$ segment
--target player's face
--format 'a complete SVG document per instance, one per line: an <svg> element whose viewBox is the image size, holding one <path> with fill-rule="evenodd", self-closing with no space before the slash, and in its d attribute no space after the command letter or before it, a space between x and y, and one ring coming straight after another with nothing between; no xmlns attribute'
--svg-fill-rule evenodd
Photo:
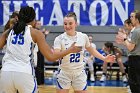
<svg viewBox="0 0 140 93"><path fill-rule="evenodd" d="M35 29L36 28L40 29L41 27L41 22L40 21L36 21L35 25Z"/></svg>
<svg viewBox="0 0 140 93"><path fill-rule="evenodd" d="M134 26L136 25L136 20L135 16L136 14L135 13L131 13L130 17L131 21Z"/></svg>
<svg viewBox="0 0 140 93"><path fill-rule="evenodd" d="M131 24L129 25L126 23L124 23L124 28L127 34L131 31Z"/></svg>
<svg viewBox="0 0 140 93"><path fill-rule="evenodd" d="M65 17L64 20L64 29L68 35L73 35L75 32L75 28L77 27L77 23L74 19L73 17Z"/></svg>
<svg viewBox="0 0 140 93"><path fill-rule="evenodd" d="M92 37L90 35L89 38L90 43L92 43Z"/></svg>

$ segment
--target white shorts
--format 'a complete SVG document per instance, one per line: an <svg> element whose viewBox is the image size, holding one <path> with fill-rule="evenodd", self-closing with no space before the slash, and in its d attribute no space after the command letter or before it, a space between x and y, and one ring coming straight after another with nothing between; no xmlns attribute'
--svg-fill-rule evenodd
<svg viewBox="0 0 140 93"><path fill-rule="evenodd" d="M17 93L17 89L19 93L37 93L37 85L36 80L32 75L24 73L18 72L2 71L1 70L0 81L0 85L1 83L0 89L0 93Z"/></svg>
<svg viewBox="0 0 140 93"><path fill-rule="evenodd" d="M87 75L85 70L84 70L80 72L72 71L71 72L67 72L60 70L57 75L57 88L60 89L70 89L71 85L72 86L74 90L86 90L87 88Z"/></svg>

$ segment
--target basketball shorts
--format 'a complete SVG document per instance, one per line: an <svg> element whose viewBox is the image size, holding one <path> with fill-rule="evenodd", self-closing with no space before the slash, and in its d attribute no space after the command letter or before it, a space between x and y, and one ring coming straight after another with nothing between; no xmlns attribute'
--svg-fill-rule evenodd
<svg viewBox="0 0 140 93"><path fill-rule="evenodd" d="M0 93L16 93L18 89L18 92L20 93L37 93L37 85L36 80L32 75L24 73L19 72L1 71L0 84L1 86Z"/></svg>
<svg viewBox="0 0 140 93"><path fill-rule="evenodd" d="M57 82L56 80L57 84L57 88L60 89L70 89L71 85L72 86L74 90L86 90L87 88L87 75L85 70L80 71L82 72L78 71L79 72L73 71L69 71L71 72L67 71L68 72L64 71L60 70L57 75Z"/></svg>

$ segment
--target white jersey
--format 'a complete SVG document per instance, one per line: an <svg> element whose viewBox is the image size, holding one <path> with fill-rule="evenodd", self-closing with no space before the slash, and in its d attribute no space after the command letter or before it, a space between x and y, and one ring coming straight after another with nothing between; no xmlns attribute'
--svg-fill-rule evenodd
<svg viewBox="0 0 140 93"><path fill-rule="evenodd" d="M29 25L25 27L25 30L24 35L20 34L18 35L14 34L14 31L12 30L10 31L7 41L6 53L5 54L2 61L2 71L11 71L22 72L30 74L34 74L34 69L33 64L34 66L33 59L33 51L35 43L33 41L31 35L30 28L31 26Z"/></svg>
<svg viewBox="0 0 140 93"><path fill-rule="evenodd" d="M54 45L54 49L58 49L62 50L62 51L67 49L68 48L75 42L77 43L74 45L78 46L82 46L82 51L78 53L71 53L62 58L61 62L60 63L60 69L67 71L76 70L74 69L79 70L83 70L84 68L85 63L83 62L84 54L85 47L90 47L90 43L87 35L83 33L79 32L77 32L76 36L70 36L65 33L67 32L64 32L64 33L55 38Z"/></svg>

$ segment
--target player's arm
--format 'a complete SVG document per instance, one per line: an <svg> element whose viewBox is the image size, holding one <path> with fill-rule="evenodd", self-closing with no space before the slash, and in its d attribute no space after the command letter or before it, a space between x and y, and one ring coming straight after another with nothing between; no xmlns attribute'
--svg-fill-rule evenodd
<svg viewBox="0 0 140 93"><path fill-rule="evenodd" d="M9 32L9 30L5 31L4 31L0 37L0 49L2 49L6 43L6 40L8 36Z"/></svg>
<svg viewBox="0 0 140 93"><path fill-rule="evenodd" d="M87 52L88 50L91 54L92 55L104 61L105 61L105 57L99 53L96 49L91 46L87 47L86 46Z"/></svg>
<svg viewBox="0 0 140 93"><path fill-rule="evenodd" d="M135 44L130 42L127 40L125 40L123 44L126 46L129 51L131 51L135 48Z"/></svg>
<svg viewBox="0 0 140 93"><path fill-rule="evenodd" d="M58 59L63 57L64 56L65 56L70 53L73 52L77 52L81 51L81 49L76 47L71 47L66 50L61 52L58 54L59 53L54 53L52 52L50 47L47 43L45 39L45 37L42 32L33 28L31 28L31 34L34 42L36 42L39 48L39 49L44 56L50 61L54 61Z"/></svg>
<svg viewBox="0 0 140 93"><path fill-rule="evenodd" d="M101 54L94 48L92 47L86 34L85 37L86 43L85 47L87 50L88 51L92 54L90 55L94 55L93 56L98 58L104 61L105 62L114 62L115 60L114 56L110 55L108 55L105 57Z"/></svg>

